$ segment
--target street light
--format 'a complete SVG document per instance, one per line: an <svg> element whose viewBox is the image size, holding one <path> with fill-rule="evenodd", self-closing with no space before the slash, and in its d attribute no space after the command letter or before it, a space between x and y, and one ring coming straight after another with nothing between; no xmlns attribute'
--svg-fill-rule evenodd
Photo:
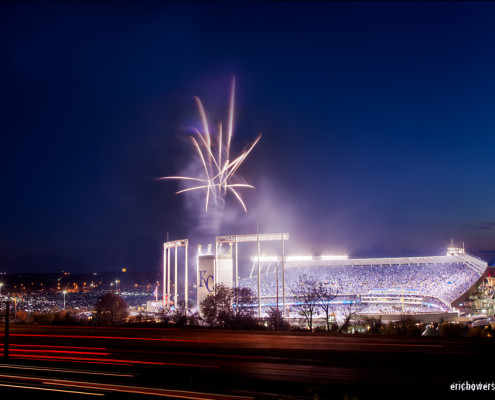
<svg viewBox="0 0 495 400"><path fill-rule="evenodd" d="M66 302L66 298L65 298L67 291L65 290L63 291L64 299L63 308L65 311Z"/></svg>

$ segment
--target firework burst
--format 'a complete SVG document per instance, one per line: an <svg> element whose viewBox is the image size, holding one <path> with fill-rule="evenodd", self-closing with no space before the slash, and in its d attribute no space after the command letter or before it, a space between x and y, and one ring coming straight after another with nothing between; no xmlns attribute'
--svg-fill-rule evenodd
<svg viewBox="0 0 495 400"><path fill-rule="evenodd" d="M205 211L208 211L209 204L213 201L217 203L225 198L227 192L232 193L247 213L247 208L239 192L239 188L255 188L251 185L246 183L240 183L236 176L237 171L261 138L261 133L250 146L236 158L232 159L230 153L233 133L235 88L235 78L233 78L231 87L228 117L227 132L223 134L222 123L213 133L210 129L204 108L200 99L195 97L202 123L202 131L194 128L195 135L191 137L194 150L197 154L201 163L201 175L196 177L180 176L170 176L158 178L157 180L180 180L196 184L192 186L176 192L176 194L199 190L205 191Z"/></svg>

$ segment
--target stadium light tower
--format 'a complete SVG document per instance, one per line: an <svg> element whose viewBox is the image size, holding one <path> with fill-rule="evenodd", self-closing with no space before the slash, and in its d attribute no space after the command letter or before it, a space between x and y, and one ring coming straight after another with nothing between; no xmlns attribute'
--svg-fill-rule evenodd
<svg viewBox="0 0 495 400"><path fill-rule="evenodd" d="M285 258L284 241L289 239L289 233L258 233L254 234L233 235L221 236L216 236L217 250L219 243L234 243L235 247L235 253L236 253L234 269L236 276L235 275L236 288L238 284L237 245L241 242L257 242L257 256L256 258L258 266L258 316L261 317L261 276L260 269L261 271L260 263L261 257L260 242L265 241L276 241L281 240L282 244L282 273L283 307L285 310L285 281L284 262ZM278 297L277 299L277 308L278 306Z"/></svg>
<svg viewBox="0 0 495 400"><path fill-rule="evenodd" d="M163 244L163 252L164 250L163 259L163 309L170 308L170 299L172 295L170 288L171 279L170 266L171 268L170 255L173 247L174 251L175 261L175 266L174 270L175 274L173 283L174 287L174 304L177 308L178 290L178 262L177 255L178 247L185 247L184 256L184 303L186 306L186 311L187 313L188 295L188 239L183 239L177 240L168 241Z"/></svg>

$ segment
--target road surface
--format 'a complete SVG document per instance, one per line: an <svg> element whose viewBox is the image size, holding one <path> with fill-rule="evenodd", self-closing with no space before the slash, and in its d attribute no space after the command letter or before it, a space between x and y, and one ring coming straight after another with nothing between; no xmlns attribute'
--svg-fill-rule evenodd
<svg viewBox="0 0 495 400"><path fill-rule="evenodd" d="M11 329L9 362L0 365L0 391L5 393L30 392L50 392L50 396L73 397L137 398L155 396L172 398L223 399L279 398L283 397L343 399L347 396L360 399L393 398L412 396L419 398L442 398L446 396L464 398L468 395L490 398L495 394L495 390L470 392L452 391L449 386L463 382L480 383L495 383L493 368L495 342L489 338L480 339L464 338L459 339L355 336L338 336L202 330L154 329L124 329L58 328L39 327Z"/></svg>

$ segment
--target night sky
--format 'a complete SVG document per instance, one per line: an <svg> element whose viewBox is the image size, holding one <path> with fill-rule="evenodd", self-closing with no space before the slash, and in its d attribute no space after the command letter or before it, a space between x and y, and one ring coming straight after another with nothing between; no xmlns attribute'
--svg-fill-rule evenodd
<svg viewBox="0 0 495 400"><path fill-rule="evenodd" d="M204 220L204 210L186 207L188 196L173 194L180 188L177 181L155 181L158 177L177 174L191 162L190 127L201 127L194 96L200 96L212 123L226 121L231 78L236 77L236 108L233 147L237 155L262 132L262 138L240 170L238 175L257 188L241 190L248 209L247 216L234 197L228 195L220 234L254 233L289 231L288 253L345 253L355 257L442 255L452 238L470 253L492 262L495 258L495 2L431 2L252 2L248 3L100 2L0 2L1 163L0 230L0 272L86 271L160 269L163 240L192 237L206 245L215 239L197 228Z"/></svg>

